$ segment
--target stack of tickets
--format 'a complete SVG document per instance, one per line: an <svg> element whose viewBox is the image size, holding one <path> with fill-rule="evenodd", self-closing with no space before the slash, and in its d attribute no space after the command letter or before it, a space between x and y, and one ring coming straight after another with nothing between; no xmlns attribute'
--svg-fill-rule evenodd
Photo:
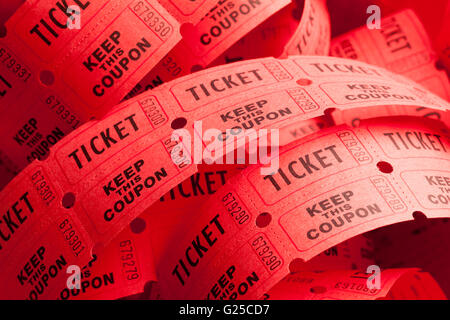
<svg viewBox="0 0 450 320"><path fill-rule="evenodd" d="M450 139L450 32L450 2L434 1L432 6L424 1L364 0L102 0L10 0L0 3L0 299L291 299L446 299L450 294Z"/></svg>

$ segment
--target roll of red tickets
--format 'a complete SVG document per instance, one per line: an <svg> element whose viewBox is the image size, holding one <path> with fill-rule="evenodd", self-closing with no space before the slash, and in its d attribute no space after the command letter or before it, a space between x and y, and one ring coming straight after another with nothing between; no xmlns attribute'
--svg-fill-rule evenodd
<svg viewBox="0 0 450 320"><path fill-rule="evenodd" d="M82 276L79 288L68 289L66 283L57 294L57 299L67 300L68 299L116 299L139 293L143 293L146 284L157 280L154 270L154 258L151 247L150 238L150 231L149 227L143 219L137 218L124 230L120 234L104 251L95 256L95 259L82 269ZM53 299L56 297L46 296Z"/></svg>
<svg viewBox="0 0 450 320"><path fill-rule="evenodd" d="M22 3L13 0L0 15L0 112L8 117L2 119L0 147L0 297L4 299L389 299L445 299L450 292L448 276L440 269L448 264L447 220L449 213L450 86L445 72L447 40L445 10L433 21L430 12L413 12L422 6L415 2L411 8L376 0L383 13L379 28L362 27L349 31L358 23L329 18L326 0L197 0L186 2L167 0L110 0L99 3L77 0L71 3L33 0ZM270 154L265 164L246 163L262 148L280 146L280 154ZM334 10L341 5L366 14L366 2L329 3ZM246 134L251 131L277 130L277 142ZM371 287L369 268L378 267L379 287ZM247 148L244 162L238 158L240 144ZM347 30L330 40L331 30ZM69 277L74 269L81 270L80 278ZM71 288L68 278L79 284Z"/></svg>
<svg viewBox="0 0 450 320"><path fill-rule="evenodd" d="M450 88L447 77L445 72L436 69L437 54L433 50L429 39L424 28L415 14L412 10L404 10L398 13L385 17L381 21L381 29L372 30L362 27L333 39L330 50L332 55L344 57L368 62L377 65L382 66L396 73L402 74L422 84L430 90L446 99L450 99Z"/></svg>
<svg viewBox="0 0 450 320"><path fill-rule="evenodd" d="M87 260L92 243L106 244L137 216L166 192L193 173L196 165L188 164L187 158L197 156L185 154L174 163L171 158L172 149L179 146L170 138L172 130L183 126L194 134L193 121L204 119L203 129L214 127L226 129L239 113L235 110L245 110L250 114L259 108L266 116L258 115L258 120L249 120L247 126L280 128L291 123L323 114L325 109L337 106L341 108L374 105L398 104L428 107L444 110L448 109L447 103L406 79L395 75L383 69L358 62L326 57L293 57L285 60L263 59L210 69L172 82L158 89L125 102L101 121L88 123L61 141L46 161L35 163L25 169L3 192L6 197L2 202L6 211L17 203L28 209L27 218L22 227L3 229L2 257L7 257L18 250L17 245L26 246L19 251L32 253L37 249L21 242L19 238L32 230L38 238L45 230L56 229L66 215L70 216L80 236L85 239L84 251L75 251L68 245L63 246L64 250L68 250L74 259ZM227 85L212 97L206 86L208 82L212 93L220 81L225 82L228 77L237 84L228 89ZM367 101L370 96L363 93L367 86L393 93L379 94L376 99ZM292 106L281 109L277 106L281 98ZM45 241L50 241L55 233L47 231ZM219 114L212 109L222 103L223 107ZM246 96L244 107L239 107L242 94ZM50 207L54 214L42 216ZM333 76L340 80L333 83ZM196 127L196 134L201 134Z"/></svg>
<svg viewBox="0 0 450 320"><path fill-rule="evenodd" d="M282 299L299 300L340 300L344 299L359 300L383 300L387 299L410 300L420 300L424 299L443 300L447 298L439 287L435 280L427 273L419 272L413 269L386 269L381 274L381 284L379 289L375 288L369 289L366 284L368 275L362 272L342 271L330 271L318 273L312 272L303 272L291 274L284 279L266 294L265 293L264 298L278 300Z"/></svg>
<svg viewBox="0 0 450 320"><path fill-rule="evenodd" d="M446 126L437 122L405 118L382 118L368 121L356 129L340 126L325 130L286 147L280 154L280 168L275 175L261 175L258 168L250 168L231 181L206 203L188 233L174 232L173 241L177 243L177 249L167 253L158 264L158 273L164 296L177 299L189 297L198 299L206 296L219 278L231 268L236 288L243 282L246 289L241 291L237 298L246 299L258 298L288 273L289 264L299 260L306 261L333 245L358 234L386 225L412 219L413 212L425 212L430 217L448 217L448 204L437 202L442 191L429 180L444 176L448 173L440 168L448 168L449 163L448 150L449 145ZM300 205L295 199L302 198Z"/></svg>
<svg viewBox="0 0 450 320"><path fill-rule="evenodd" d="M173 50L134 88L129 97L150 89L181 76L200 70L208 66L220 65L231 62L269 56L278 57L284 57L295 54L315 54L326 55L329 49L330 35L330 27L327 9L323 0L295 0L256 28L219 57L219 55L206 59L193 58L190 54L186 56L187 48L181 43ZM211 18L215 18L213 13L220 14L220 7L213 9ZM221 6L225 7L231 3L224 2ZM227 47L232 46L229 41Z"/></svg>
<svg viewBox="0 0 450 320"><path fill-rule="evenodd" d="M13 138L0 141L0 148L19 170L35 159L44 159L52 146L73 130L92 117L101 117L116 104L161 60L183 38L178 47L184 55L190 51L189 57L194 64L212 61L241 37L287 4L289 0L270 0L258 1L240 0L217 5L215 0L196 1L182 4L171 1L162 1L174 17L156 0L143 1L111 0L103 3L93 4L88 1L74 1L79 11L65 13L69 9L60 4L56 5L51 1L27 1L6 24L6 34L0 34L0 57L3 62L0 66L0 109L9 114L9 120L0 131L2 135L13 134ZM65 23L68 19L79 24L78 28L68 28ZM202 40L208 35L213 40L203 45ZM21 107L11 111L8 106L16 103ZM223 10L227 11L229 16L221 18ZM14 167L8 167L8 171L15 171ZM228 23L228 27L219 27Z"/></svg>

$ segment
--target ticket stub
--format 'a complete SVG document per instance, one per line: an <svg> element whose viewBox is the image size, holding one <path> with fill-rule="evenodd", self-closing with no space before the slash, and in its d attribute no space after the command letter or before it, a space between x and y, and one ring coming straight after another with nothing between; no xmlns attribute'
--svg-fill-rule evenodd
<svg viewBox="0 0 450 320"><path fill-rule="evenodd" d="M203 19L196 25L188 25L182 30L183 34L183 40L168 54L162 59L154 69L145 76L142 80L130 93L127 98L131 97L181 76L203 69L222 54L226 50L254 28L291 2L287 0L227 0L225 1L219 1Z"/></svg>
<svg viewBox="0 0 450 320"><path fill-rule="evenodd" d="M36 238L33 232L40 231L36 229L30 230L22 241L32 240L34 249L29 255L23 254L28 259L23 262L12 257L12 261L19 264L8 263L4 271L2 282L9 291L2 293L3 299L27 299L31 300L58 299L115 299L144 291L144 287L147 282L156 280L153 257L151 250L149 230L142 219L133 221L108 247L99 254L94 254L92 259L88 253L83 259L79 259L81 254L90 252L85 241L71 218L62 216L58 228L61 237L55 237L48 233ZM9 222L13 226L19 222L23 222L26 218L24 209L27 208L29 214L34 214L32 198L27 195L13 205L13 212L17 213L19 220ZM80 277L79 282L73 281L75 275L73 267L77 268ZM72 250L66 250L63 246L54 243L69 245ZM78 285L78 288L68 288L69 283L73 285ZM25 200L25 208L20 207Z"/></svg>
<svg viewBox="0 0 450 320"><path fill-rule="evenodd" d="M312 259L305 263L295 263L290 265L290 271L293 272L307 271L312 272L312 271L317 272L341 270L366 270L367 267L374 264L373 255L373 242L363 235L361 235L350 239L328 249L318 255ZM161 283L159 282L153 286L151 300L161 300L160 289ZM221 287L227 286L231 288L235 284L229 284L225 279L221 279ZM263 299L269 299L271 298L268 293L264 293ZM217 290L219 286L216 285L214 297L217 298L217 293L221 290ZM163 251L171 249L166 247L167 243L165 241ZM155 255L155 261L159 260L160 255ZM157 247L155 242L153 242L155 248ZM149 216L144 213L143 216ZM172 224L172 228L176 225Z"/></svg>
<svg viewBox="0 0 450 320"><path fill-rule="evenodd" d="M450 99L450 88L445 72L437 70L435 66L437 58L430 41L422 24L413 11L408 9L386 17L381 20L381 29L369 29L365 26L357 29L333 39L331 43L331 55L349 58L367 62L384 67L392 71L406 76L422 84L432 91L444 98ZM427 81L431 77L435 78L434 82Z"/></svg>
<svg viewBox="0 0 450 320"><path fill-rule="evenodd" d="M274 175L263 176L255 167L247 169L238 177L231 180L205 204L189 232L174 232L172 246L177 249L169 251L158 264L157 269L164 296L177 299L210 297L216 282L223 278L232 279L234 291L227 287L219 295L225 298L256 299L284 277L292 261L307 261L321 252L351 237L382 226L412 219L413 212L423 212L429 217L448 217L448 203L433 203L445 190L440 189L438 181L445 181L446 170L449 163L448 149L449 143L445 125L435 121L404 117L388 119L382 118L366 122L357 129L341 126L328 129L286 147L280 154L280 167ZM242 256L248 257L244 263Z"/></svg>
<svg viewBox="0 0 450 320"><path fill-rule="evenodd" d="M78 113L86 117L103 114L114 105L143 77L146 69L150 69L181 39L180 30L180 21L175 20L157 1L135 1L125 0L94 3L87 1L77 0L73 3L78 9L67 6L51 0L26 2L7 23L7 34L3 41L4 45L26 65L32 68L33 75L38 78L41 86L50 87ZM79 22L79 26L69 27L67 21Z"/></svg>
<svg viewBox="0 0 450 320"><path fill-rule="evenodd" d="M246 61L209 69L175 80L141 96L144 97L157 96L162 105L174 106L174 113L187 120L186 129L193 130L193 119L202 121L203 129L216 128L220 130L233 129L237 131L264 128L283 128L297 121L310 119L323 115L325 110L330 108L349 109L371 106L391 105L422 106L444 111L449 107L446 101L428 93L418 85L383 69L359 62L327 57L296 56L281 60L270 58ZM286 107L279 108L280 104Z"/></svg>
<svg viewBox="0 0 450 320"><path fill-rule="evenodd" d="M432 48L423 26L412 10L404 10L384 18L381 21L383 28L379 30L369 30L365 26L333 39L330 52L334 55L365 61L382 66L411 78L447 100L450 98L450 88L447 76L444 72L436 69L436 55ZM405 108L397 106L386 106L378 108L364 108L358 111L346 110L338 110L332 114L334 121L339 124L344 123L356 126L360 120L373 117L399 115L419 115L436 118L448 123L450 116L448 112L442 112L425 108Z"/></svg>
<svg viewBox="0 0 450 320"><path fill-rule="evenodd" d="M138 200L145 198L150 204L158 199L173 186L184 180L194 172L195 166L185 164L182 159L178 165L171 161L170 150L174 148L170 139L170 134L159 136L153 132L161 122L153 122L151 101L141 101L142 105L137 102L131 109L125 108L119 109L103 120L104 128L97 122L87 124L63 142L47 162L36 162L21 173L4 191L1 202L4 219L1 225L2 237L0 259L11 262L2 274L7 278L4 282L8 288L15 288L17 279L9 275L21 270L16 270L17 266L25 266L28 260L33 258L38 249L47 253L39 253L44 264L59 263L56 267L61 271L64 266L73 264L84 265L89 261L92 248L104 246L148 206ZM76 240L64 238L67 227L73 229ZM56 278L55 283L64 283L65 275L53 274L51 278ZM46 293L56 297L60 292L54 292L57 288L52 284ZM25 295L31 299L40 298L33 292ZM33 276L33 269L26 269L29 277ZM26 277L21 284L27 289ZM46 287L48 283L48 275L44 274ZM102 165L107 167L102 169L97 166ZM35 268L39 267L35 260ZM74 170L80 171L75 175Z"/></svg>
<svg viewBox="0 0 450 320"><path fill-rule="evenodd" d="M151 230L150 235L153 249L152 249L155 261L158 261L165 250L171 250L167 247L174 228L178 225L183 216L188 216L195 217L203 203L220 188L231 178L236 175L241 173L245 166L243 165L233 165L217 164L207 165L203 164L198 166L198 172L173 188L163 196L139 217L145 220Z"/></svg>
<svg viewBox="0 0 450 320"><path fill-rule="evenodd" d="M192 13L177 21L156 0L134 1L108 1L95 4L79 0L62 4L56 1L27 1L8 22L5 34L0 33L0 70L0 112L8 114L8 120L1 128L2 135L13 138L2 140L0 149L9 156L20 169L35 159L44 159L53 145L93 116L100 116L120 101L149 70L169 52L181 38L180 27L182 23L194 21L197 11L204 15L212 1L202 1L202 6L191 7L192 3L184 4L180 9L188 9ZM66 21L75 21L80 25L73 28L66 27ZM78 9L68 12L69 5L75 5ZM11 110L10 105L20 106Z"/></svg>
<svg viewBox="0 0 450 320"><path fill-rule="evenodd" d="M20 175L13 180L14 188L10 189L7 194L2 194L0 201L1 206L2 218L0 225L0 258L2 262L2 271L0 278L3 289L0 293L1 299L25 299L34 300L51 297L56 297L57 291L66 281L68 276L66 270L71 265L86 265L91 259L91 249L94 244L74 213L70 210L60 207L61 198L59 195L61 191L51 179L49 172L42 166L34 166L25 169Z"/></svg>
<svg viewBox="0 0 450 320"><path fill-rule="evenodd" d="M159 261L166 250L171 250L168 246L172 234L179 222L183 220L183 216L188 216L195 217L204 202L220 188L231 178L241 173L246 167L242 165L222 165L218 164L208 165L203 164L198 166L198 172L172 189L167 193L157 202L145 211L139 218L144 219L151 228L150 236L152 240L153 252L155 261ZM369 238L358 236L344 242L323 252L312 259L305 264L298 265L296 271L305 270L353 269L362 269L373 263L373 245Z"/></svg>
<svg viewBox="0 0 450 320"><path fill-rule="evenodd" d="M219 1L201 21L194 27L182 29L184 42L181 42L181 50L188 49L190 51L182 51L176 54L192 54L196 64L206 66L224 51L232 45L239 39L273 14L291 2L288 0L230 0L226 1Z"/></svg>
<svg viewBox="0 0 450 320"><path fill-rule="evenodd" d="M356 272L349 270L338 270L322 272L303 272L290 274L271 289L268 293L264 295L264 299L281 300L420 300L424 299L429 300L446 300L446 297L436 282L428 273L419 271L418 269L385 269L379 274L380 280L380 288L369 288L367 283L371 275L360 271Z"/></svg>
<svg viewBox="0 0 450 320"><path fill-rule="evenodd" d="M154 262L151 248L150 237L150 229L145 220L137 218L131 222L129 227L125 228L118 237L111 242L105 250L98 254L88 266L84 266L81 270L81 280L78 288L70 289L66 284L58 294L57 299L80 299L85 300L98 299L102 300L109 299L116 299L144 292L144 288L147 282L156 281L156 275L154 269ZM48 297L54 300L55 297Z"/></svg>

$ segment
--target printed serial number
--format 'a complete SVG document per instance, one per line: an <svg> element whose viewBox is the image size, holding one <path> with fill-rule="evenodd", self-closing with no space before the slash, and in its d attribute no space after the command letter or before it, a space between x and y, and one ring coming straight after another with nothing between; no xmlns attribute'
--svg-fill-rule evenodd
<svg viewBox="0 0 450 320"><path fill-rule="evenodd" d="M278 268L282 264L281 260L277 255L275 251L270 246L270 242L265 240L263 234L254 239L251 244L261 262L266 266L272 271Z"/></svg>
<svg viewBox="0 0 450 320"><path fill-rule="evenodd" d="M156 11L144 1L138 1L133 7L134 13L140 17L148 27L155 32L155 33L163 38L167 37L172 32L172 28L162 17L158 15Z"/></svg>
<svg viewBox="0 0 450 320"><path fill-rule="evenodd" d="M173 76L178 76L182 71L182 69L171 57L167 56L162 60L162 64L172 77Z"/></svg>
<svg viewBox="0 0 450 320"><path fill-rule="evenodd" d="M54 96L49 96L46 100L46 104L48 105L50 109L54 111L59 117L61 119L69 125L71 125L72 129L75 129L80 125L81 121L71 112Z"/></svg>
<svg viewBox="0 0 450 320"><path fill-rule="evenodd" d="M164 140L164 144L166 149L171 156L172 160L177 166L180 170L181 169L187 166L190 162L190 160L189 155L184 152L180 142L178 143L170 138Z"/></svg>
<svg viewBox="0 0 450 320"><path fill-rule="evenodd" d="M126 276L128 280L132 281L140 278L137 261L135 256L134 251L131 240L125 240L121 241L119 245L120 249L122 269Z"/></svg>
<svg viewBox="0 0 450 320"><path fill-rule="evenodd" d="M165 123L167 120L160 107L157 103L155 99L156 98L150 97L143 100L140 100L139 102L144 110L147 116L155 128L159 125Z"/></svg>
<svg viewBox="0 0 450 320"><path fill-rule="evenodd" d="M71 248L75 256L79 256L81 253L85 248L79 236L77 235L75 230L69 220L69 219L65 218L59 225L59 228L64 238L67 243Z"/></svg>
<svg viewBox="0 0 450 320"><path fill-rule="evenodd" d="M368 162L372 159L371 158L365 149L355 136L355 135L351 133L348 131L344 131L337 133L338 137L339 137L346 147L357 160L357 161L361 163Z"/></svg>
<svg viewBox="0 0 450 320"><path fill-rule="evenodd" d="M22 65L18 63L16 59L4 48L0 47L0 62L5 65L7 69L8 69L13 73L19 78L23 80L25 83L30 78L32 74Z"/></svg>
<svg viewBox="0 0 450 320"><path fill-rule="evenodd" d="M389 183L385 178L381 177L374 177L370 179L378 191L379 191L382 196L388 203L391 208L396 211L401 211L407 208L405 206L398 196L395 191L389 184Z"/></svg>
<svg viewBox="0 0 450 320"><path fill-rule="evenodd" d="M32 182L41 199L46 205L48 207L55 198L55 196L49 184L43 174L41 170L37 170L31 177Z"/></svg>
<svg viewBox="0 0 450 320"><path fill-rule="evenodd" d="M248 221L250 217L248 213L244 210L235 197L236 196L233 196L231 192L230 192L222 198L222 200L223 204L231 217L237 222L241 225L247 221Z"/></svg>
<svg viewBox="0 0 450 320"><path fill-rule="evenodd" d="M340 281L336 283L334 287L339 289L348 290L358 291L370 294L374 294L378 292L380 290L375 288L373 289L369 289L365 284L350 282L342 282Z"/></svg>

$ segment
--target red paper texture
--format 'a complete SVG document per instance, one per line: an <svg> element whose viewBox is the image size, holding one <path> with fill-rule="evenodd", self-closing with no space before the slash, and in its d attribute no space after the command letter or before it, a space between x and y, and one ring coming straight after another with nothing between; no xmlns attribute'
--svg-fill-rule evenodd
<svg viewBox="0 0 450 320"><path fill-rule="evenodd" d="M450 147L449 22L450 6L446 0L430 4L422 1L228 0L148 0L66 1L32 0L1 2L0 11L0 299L56 299L220 299L325 300L446 299L450 294L449 260L450 177ZM249 161L259 150L276 146L280 152L268 154L273 174L263 173L270 165ZM370 28L368 6L377 4L381 11L379 28ZM250 131L277 130L278 143L256 136L239 135ZM80 288L68 287L69 266L80 267ZM380 268L380 287L370 287L368 266ZM67 26L79 14L79 29ZM242 145L246 147L243 161L237 161ZM81 12L66 8L75 4Z"/></svg>

